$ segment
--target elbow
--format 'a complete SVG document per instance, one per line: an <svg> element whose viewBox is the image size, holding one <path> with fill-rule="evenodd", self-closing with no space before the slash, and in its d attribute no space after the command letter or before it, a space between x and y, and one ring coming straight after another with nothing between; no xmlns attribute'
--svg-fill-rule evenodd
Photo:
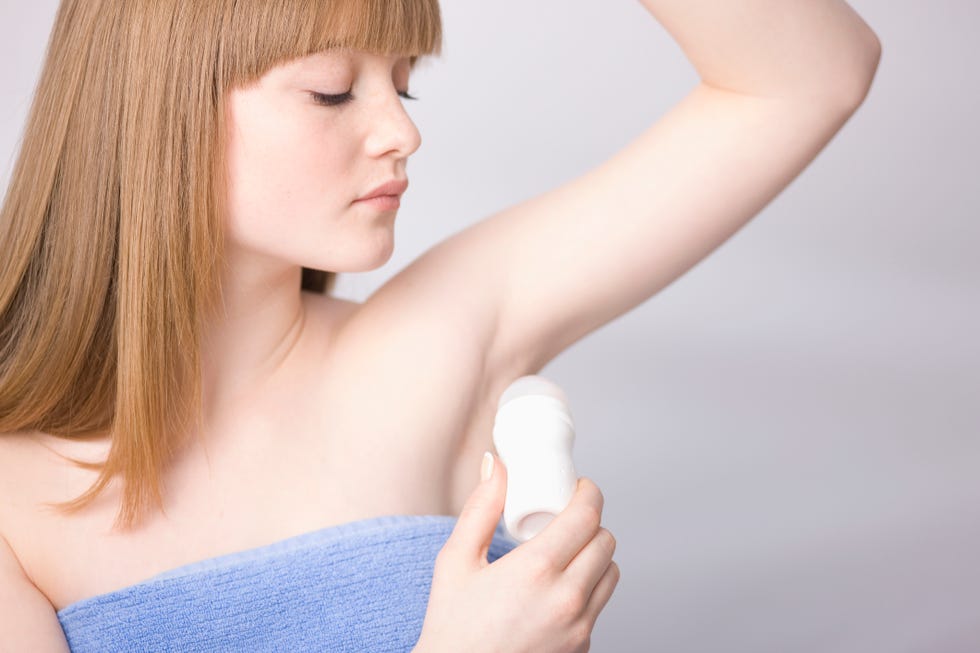
<svg viewBox="0 0 980 653"><path fill-rule="evenodd" d="M842 82L842 88L841 100L845 110L852 113L863 104L869 93L876 75L881 57L882 47L880 41L875 33L869 30L866 45L856 51L855 60L851 69L852 73Z"/></svg>
<svg viewBox="0 0 980 653"><path fill-rule="evenodd" d="M881 58L881 45L876 35L869 28L859 41L852 41L831 69L824 71L820 77L808 79L805 84L785 96L797 101L803 100L809 104L818 105L838 116L850 116L863 104L869 93Z"/></svg>

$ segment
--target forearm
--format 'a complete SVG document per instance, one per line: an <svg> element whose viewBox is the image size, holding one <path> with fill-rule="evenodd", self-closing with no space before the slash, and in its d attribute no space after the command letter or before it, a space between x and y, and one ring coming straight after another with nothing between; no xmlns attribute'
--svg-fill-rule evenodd
<svg viewBox="0 0 980 653"><path fill-rule="evenodd" d="M873 31L844 0L640 0L676 41L697 71L703 82L715 87L753 95L777 97L823 94L830 91L862 95L874 74L880 53L880 45Z"/></svg>

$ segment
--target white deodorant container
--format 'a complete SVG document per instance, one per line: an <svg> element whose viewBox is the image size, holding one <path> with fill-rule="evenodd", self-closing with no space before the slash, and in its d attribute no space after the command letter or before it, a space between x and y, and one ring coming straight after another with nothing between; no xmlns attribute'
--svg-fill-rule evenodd
<svg viewBox="0 0 980 653"><path fill-rule="evenodd" d="M573 423L564 392L554 383L535 374L519 378L509 385L500 398L493 428L493 441L499 457L507 469L507 488L503 515L505 528L516 541L523 543L537 534L568 505L574 493L578 478L573 465L572 450L575 436Z"/></svg>

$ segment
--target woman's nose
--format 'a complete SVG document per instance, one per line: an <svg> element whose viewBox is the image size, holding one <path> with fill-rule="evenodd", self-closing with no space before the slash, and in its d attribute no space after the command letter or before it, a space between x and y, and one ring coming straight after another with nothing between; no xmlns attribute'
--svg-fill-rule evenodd
<svg viewBox="0 0 980 653"><path fill-rule="evenodd" d="M404 100L393 90L390 95L377 103L378 110L372 114L367 143L367 149L372 156L379 156L392 151L397 151L401 157L407 157L418 149L421 143L421 134L404 107L403 102L412 100Z"/></svg>

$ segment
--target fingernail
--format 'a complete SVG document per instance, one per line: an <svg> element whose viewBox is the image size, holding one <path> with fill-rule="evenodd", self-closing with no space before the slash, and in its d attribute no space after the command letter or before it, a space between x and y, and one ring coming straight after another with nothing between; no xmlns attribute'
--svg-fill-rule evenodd
<svg viewBox="0 0 980 653"><path fill-rule="evenodd" d="M494 457L490 451L486 451L484 455L481 467L481 482L484 482L491 478L494 465Z"/></svg>

